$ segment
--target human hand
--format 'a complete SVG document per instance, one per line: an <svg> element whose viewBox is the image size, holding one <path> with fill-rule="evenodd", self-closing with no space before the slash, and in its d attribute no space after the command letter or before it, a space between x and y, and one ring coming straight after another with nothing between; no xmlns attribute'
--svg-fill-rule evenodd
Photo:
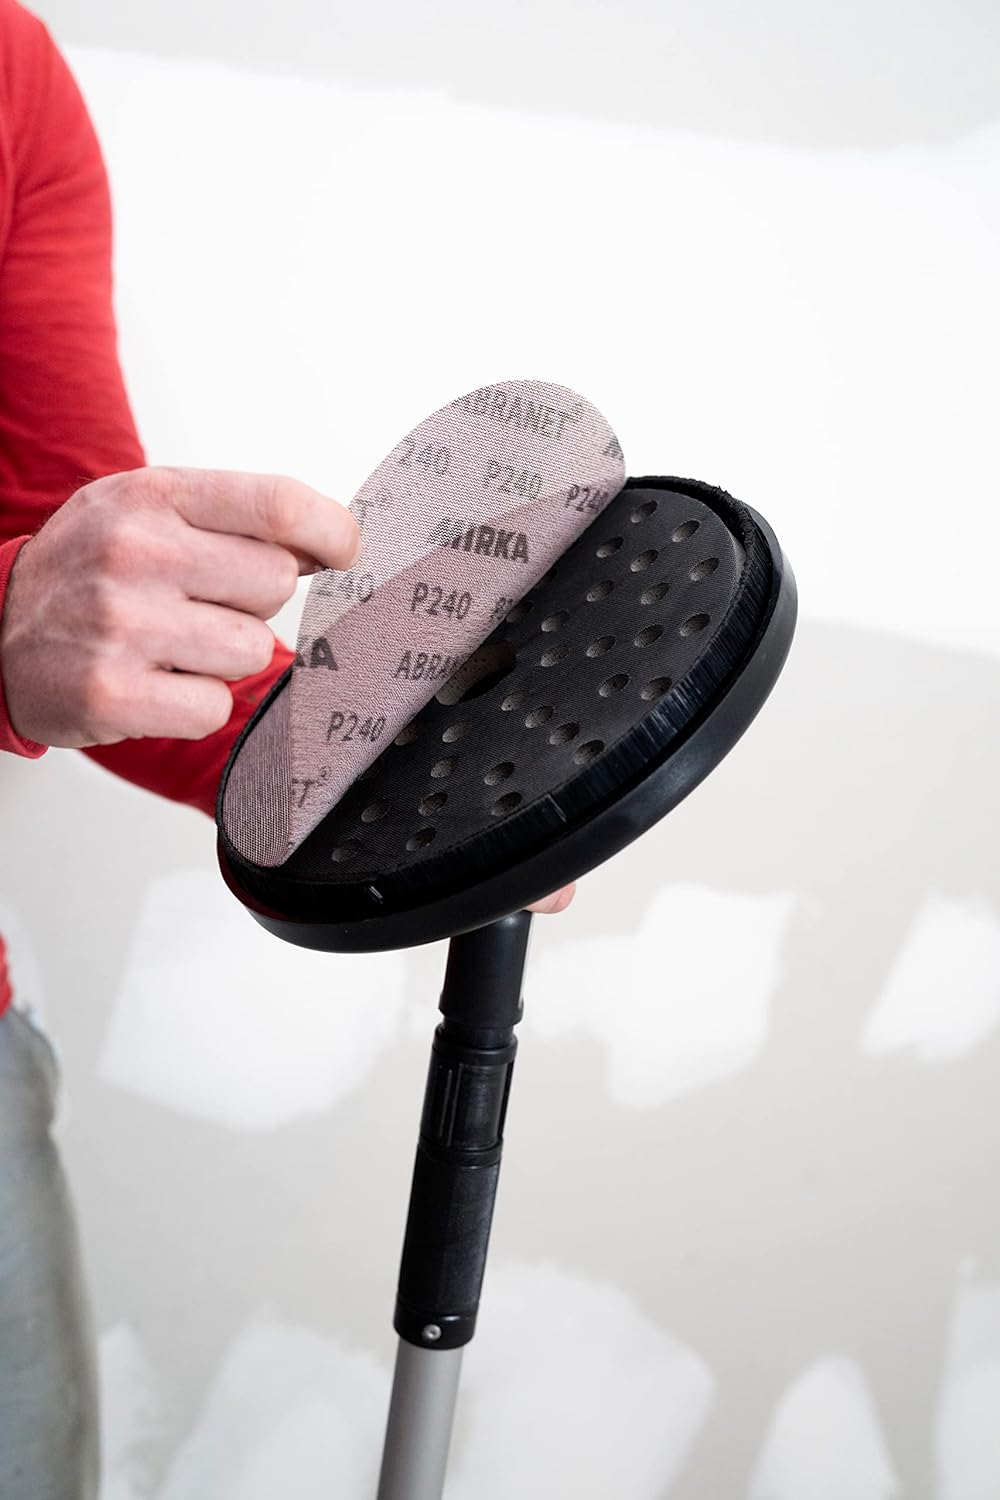
<svg viewBox="0 0 1000 1500"><path fill-rule="evenodd" d="M360 531L350 511L289 478L210 470L147 468L101 478L77 491L20 550L9 581L0 628L0 666L9 717L18 735L43 744L74 748L148 736L198 740L225 726L233 709L228 683L263 670L273 657L274 637L265 622L293 595L299 574L321 567L349 568L360 550ZM574 898L571 884L530 905L532 912L561 913Z"/></svg>
<svg viewBox="0 0 1000 1500"><path fill-rule="evenodd" d="M349 568L361 547L357 522L348 510L293 479L212 470L145 468L99 479L77 491L19 551L8 585L0 632L0 665L10 722L21 737L60 747L106 745L142 736L200 739L224 727L233 709L229 683L263 670L272 659L275 639L265 622L293 595L299 574L322 567Z"/></svg>
<svg viewBox="0 0 1000 1500"><path fill-rule="evenodd" d="M530 905L526 910L547 914L556 914L565 910L573 900L577 884L574 882L569 885Z"/></svg>

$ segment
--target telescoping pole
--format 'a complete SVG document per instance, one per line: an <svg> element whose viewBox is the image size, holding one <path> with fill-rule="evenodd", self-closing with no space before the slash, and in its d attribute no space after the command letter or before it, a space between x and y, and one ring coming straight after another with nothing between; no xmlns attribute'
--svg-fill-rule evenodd
<svg viewBox="0 0 1000 1500"><path fill-rule="evenodd" d="M516 1048L514 1029L522 1014L521 987L531 923L530 913L521 911L451 940L439 1008L444 1016L435 1033L421 1121L399 1279L394 1324L400 1339L377 1500L441 1500L464 1346L474 1335L501 1160L504 1123Z"/></svg>

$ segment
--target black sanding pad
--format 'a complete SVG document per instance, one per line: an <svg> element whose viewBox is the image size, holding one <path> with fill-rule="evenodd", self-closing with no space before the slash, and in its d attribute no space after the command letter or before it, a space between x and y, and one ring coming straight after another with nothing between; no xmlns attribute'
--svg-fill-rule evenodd
<svg viewBox="0 0 1000 1500"><path fill-rule="evenodd" d="M715 487L677 479L629 479L622 491L450 681L430 700L282 866L263 868L244 859L220 833L220 860L227 883L261 922L286 940L322 949L375 950L441 939L518 909L599 864L658 820L718 763L753 718L780 672L795 626L795 583L763 518ZM255 715L254 724L287 688L288 673Z"/></svg>

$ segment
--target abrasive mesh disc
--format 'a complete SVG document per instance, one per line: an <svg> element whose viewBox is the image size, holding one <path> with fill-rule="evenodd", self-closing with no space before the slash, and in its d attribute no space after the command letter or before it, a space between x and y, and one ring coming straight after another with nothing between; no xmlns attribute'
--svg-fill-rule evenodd
<svg viewBox="0 0 1000 1500"><path fill-rule="evenodd" d="M621 449L605 418L579 394L552 383L520 380L473 391L432 414L391 450L351 503L363 536L361 556L349 573L327 570L314 576L304 611L290 687L254 724L228 774L220 820L227 838L239 855L263 867L283 864L374 758L617 493L625 479Z"/></svg>

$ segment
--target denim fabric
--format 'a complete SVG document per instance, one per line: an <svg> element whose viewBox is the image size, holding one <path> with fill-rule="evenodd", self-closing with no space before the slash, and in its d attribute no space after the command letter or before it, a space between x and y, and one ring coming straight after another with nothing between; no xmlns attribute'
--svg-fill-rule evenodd
<svg viewBox="0 0 1000 1500"><path fill-rule="evenodd" d="M57 1086L57 1069L49 1044L24 1016L11 1010L0 1019L0 1500L95 1500L98 1483L98 1412L93 1343L73 1211L64 1174L50 1132Z"/></svg>

